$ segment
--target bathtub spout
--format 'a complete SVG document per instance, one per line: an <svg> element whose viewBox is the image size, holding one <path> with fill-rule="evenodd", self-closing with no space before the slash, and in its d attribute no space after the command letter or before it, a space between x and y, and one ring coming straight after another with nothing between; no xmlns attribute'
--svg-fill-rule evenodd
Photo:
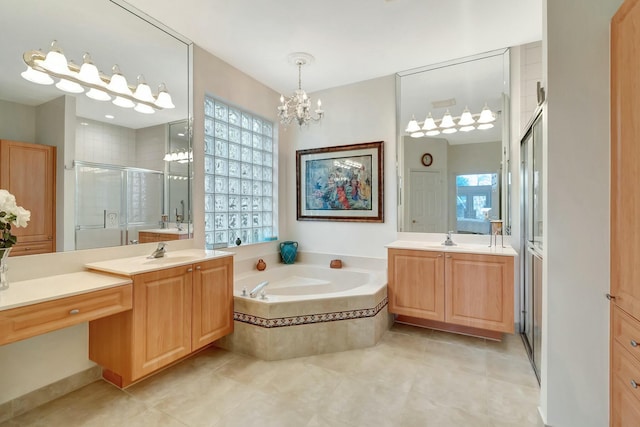
<svg viewBox="0 0 640 427"><path fill-rule="evenodd" d="M264 281L260 283L249 293L249 295L251 298L255 298L262 289L266 287L269 283L268 281Z"/></svg>

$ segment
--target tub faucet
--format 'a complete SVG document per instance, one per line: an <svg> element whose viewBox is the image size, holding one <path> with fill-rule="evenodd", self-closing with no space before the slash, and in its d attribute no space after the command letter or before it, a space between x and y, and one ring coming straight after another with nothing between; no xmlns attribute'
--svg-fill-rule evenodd
<svg viewBox="0 0 640 427"><path fill-rule="evenodd" d="M448 231L446 238L446 239L442 244L442 245L449 246L456 246L457 244L452 241L451 234L454 232L452 231Z"/></svg>
<svg viewBox="0 0 640 427"><path fill-rule="evenodd" d="M166 242L159 242L157 247L153 252L148 258L150 259L157 258L161 258L165 256L166 250L165 248L167 244Z"/></svg>
<svg viewBox="0 0 640 427"><path fill-rule="evenodd" d="M268 281L264 281L260 283L249 293L249 295L251 298L255 298L261 290L265 288L269 283Z"/></svg>

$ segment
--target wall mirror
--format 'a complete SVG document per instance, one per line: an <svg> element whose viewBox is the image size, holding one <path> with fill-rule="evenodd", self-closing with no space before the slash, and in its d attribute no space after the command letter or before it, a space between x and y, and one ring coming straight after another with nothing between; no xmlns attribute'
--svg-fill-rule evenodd
<svg viewBox="0 0 640 427"><path fill-rule="evenodd" d="M508 187L505 174L508 149L509 63L509 51L505 49L448 62L397 73L397 102L398 144L397 152L398 190L398 231L444 233L450 230L466 234L490 234L490 220L504 220L507 231L509 223L506 203Z"/></svg>
<svg viewBox="0 0 640 427"><path fill-rule="evenodd" d="M142 234L155 235L157 239L190 238L191 234L191 157L190 131L191 43L169 29L163 27L120 0L66 0L62 3L25 0L5 5L0 20L3 31L12 36L0 38L0 118L0 139L57 146L56 185L56 251L94 248L143 242ZM154 99L165 87L175 107L139 112L137 108L123 108L110 101L99 101L88 97L85 92L75 94L61 91L56 84L46 85L31 83L20 76L27 68L23 56L25 51L38 50L47 54L54 39L68 60L82 66L84 54L89 53L92 61L102 74L110 78L116 64L132 90L144 79L151 89ZM158 236L162 232L173 235Z"/></svg>

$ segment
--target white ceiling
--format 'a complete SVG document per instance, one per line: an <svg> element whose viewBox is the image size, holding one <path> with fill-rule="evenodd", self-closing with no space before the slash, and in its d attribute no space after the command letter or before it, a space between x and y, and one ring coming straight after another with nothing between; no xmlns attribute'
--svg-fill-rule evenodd
<svg viewBox="0 0 640 427"><path fill-rule="evenodd" d="M291 52L307 52L315 57L315 64L303 67L302 84L304 89L311 92L396 73L401 71L488 51L540 40L542 36L542 0L534 0L257 0L126 0L131 4L190 39L195 43L276 91L287 94L297 87L297 69L286 60Z"/></svg>

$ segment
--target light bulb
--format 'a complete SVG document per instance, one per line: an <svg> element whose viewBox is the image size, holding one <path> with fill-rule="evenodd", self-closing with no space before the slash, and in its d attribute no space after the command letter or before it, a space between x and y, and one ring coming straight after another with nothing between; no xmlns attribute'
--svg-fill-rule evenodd
<svg viewBox="0 0 640 427"><path fill-rule="evenodd" d="M423 130L430 131L435 129L438 127L435 122L430 112L429 112L426 118L422 127Z"/></svg>
<svg viewBox="0 0 640 427"><path fill-rule="evenodd" d="M113 104L123 108L133 108L136 104L132 101L126 98L124 98L120 96L116 96L116 97L112 102Z"/></svg>
<svg viewBox="0 0 640 427"><path fill-rule="evenodd" d="M107 101L111 100L111 96L106 92L98 89L91 88L86 94L89 98L100 101Z"/></svg>
<svg viewBox="0 0 640 427"><path fill-rule="evenodd" d="M148 84L146 84L145 80L143 75L139 75L137 79L138 80L138 84L135 91L133 95L138 100L152 103L156 101L155 100L152 94L151 89Z"/></svg>
<svg viewBox="0 0 640 427"><path fill-rule="evenodd" d="M415 121L415 117L412 117L412 118L408 124L406 130L404 130L408 133L412 133L419 132L420 130L420 128L416 120Z"/></svg>
<svg viewBox="0 0 640 427"><path fill-rule="evenodd" d="M439 130L435 129L426 132L426 136L436 136L440 134L441 132Z"/></svg>
<svg viewBox="0 0 640 427"><path fill-rule="evenodd" d="M84 88L80 85L79 84L66 79L61 79L56 85L57 88L63 91L70 93L80 93L84 92Z"/></svg>
<svg viewBox="0 0 640 427"><path fill-rule="evenodd" d="M478 126L477 129L482 130L490 129L494 127L494 124L492 123L483 123Z"/></svg>
<svg viewBox="0 0 640 427"><path fill-rule="evenodd" d="M155 113L155 111L151 106L141 103L137 103L135 107L134 108L135 111L145 114L151 114Z"/></svg>
<svg viewBox="0 0 640 427"><path fill-rule="evenodd" d="M474 130L475 128L476 127L470 125L468 126L463 126L458 129L462 132L468 132Z"/></svg>
<svg viewBox="0 0 640 427"><path fill-rule="evenodd" d="M450 127L452 128L447 128L442 130L442 133L445 134L452 134L457 132L457 129L454 127Z"/></svg>
<svg viewBox="0 0 640 427"><path fill-rule="evenodd" d="M481 112L480 116L477 121L477 122L482 124L485 123L489 123L495 121L495 117L491 110L489 108L487 104L485 102L485 105Z"/></svg>
<svg viewBox="0 0 640 427"><path fill-rule="evenodd" d="M120 72L118 65L113 65L113 74L107 87L111 91L120 94L126 95L133 96L132 92L128 86L126 79ZM131 102L131 106L125 108L130 108L134 106L133 102Z"/></svg>
<svg viewBox="0 0 640 427"><path fill-rule="evenodd" d="M410 134L411 137L416 138L423 137L425 135L424 132L420 131L416 132L414 132Z"/></svg>
<svg viewBox="0 0 640 427"><path fill-rule="evenodd" d="M87 83L103 87L107 87L105 83L100 77L99 72L97 68L93 63L89 54L85 53L83 56L83 63L77 76L81 80Z"/></svg>
<svg viewBox="0 0 640 427"><path fill-rule="evenodd" d="M172 101L170 94L167 92L166 85L163 83L159 85L159 92L155 102L155 105L161 108L167 109L171 109L176 108Z"/></svg>
<svg viewBox="0 0 640 427"><path fill-rule="evenodd" d="M56 39L51 44L51 50L46 54L45 59L41 65L44 68L57 74L65 75L69 75L70 71L68 67L68 63L61 49L59 48Z"/></svg>

